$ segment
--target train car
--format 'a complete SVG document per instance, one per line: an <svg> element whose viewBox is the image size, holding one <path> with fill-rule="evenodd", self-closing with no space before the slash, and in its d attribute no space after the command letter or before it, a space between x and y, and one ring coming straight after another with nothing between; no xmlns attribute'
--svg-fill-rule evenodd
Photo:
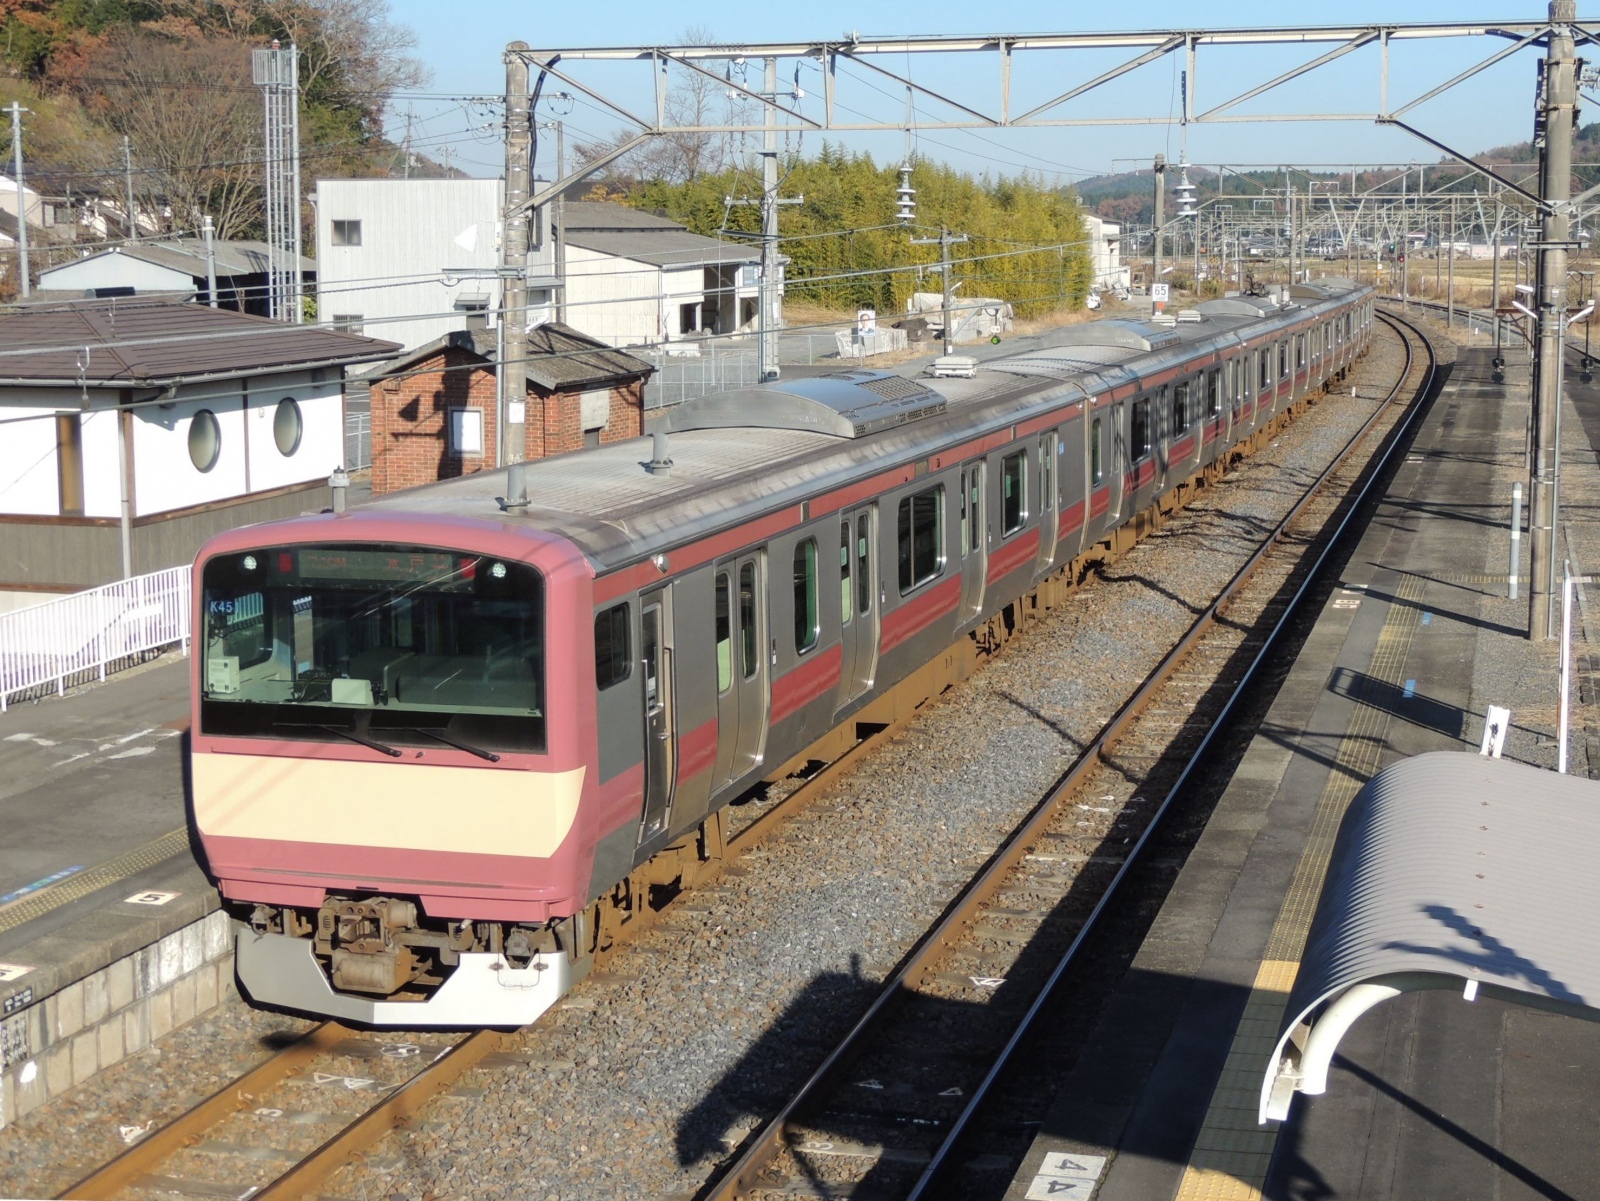
<svg viewBox="0 0 1600 1201"><path fill-rule="evenodd" d="M1055 330L1036 348L986 360L970 378L914 378L860 368L720 393L675 408L666 434L399 492L356 508L229 531L202 548L196 567L191 787L193 828L237 928L237 976L253 1002L377 1025L432 1027L527 1024L553 1004L625 924L722 854L725 806L939 689L1058 581L1124 546L1187 489L1217 476L1280 416L1343 373L1371 337L1372 290L1335 282L1296 288L1285 302L1249 297L1204 302L1170 324L1111 319Z"/></svg>

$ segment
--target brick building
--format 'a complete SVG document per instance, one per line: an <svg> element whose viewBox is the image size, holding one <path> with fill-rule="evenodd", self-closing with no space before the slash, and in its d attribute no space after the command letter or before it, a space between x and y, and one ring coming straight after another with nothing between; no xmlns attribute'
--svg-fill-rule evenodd
<svg viewBox="0 0 1600 1201"><path fill-rule="evenodd" d="M501 464L496 381L497 336L492 329L456 330L405 354L371 378L372 492L378 495L479 471ZM531 460L642 435L643 386L654 365L552 321L529 331L525 373L525 457Z"/></svg>

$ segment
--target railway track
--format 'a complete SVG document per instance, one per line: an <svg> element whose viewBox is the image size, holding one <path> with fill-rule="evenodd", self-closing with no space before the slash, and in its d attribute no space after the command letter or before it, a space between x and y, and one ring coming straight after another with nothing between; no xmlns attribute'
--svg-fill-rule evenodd
<svg viewBox="0 0 1600 1201"><path fill-rule="evenodd" d="M993 1129L997 1087L1061 983L1080 967L1080 952L1122 893L1132 871L1169 814L1181 807L1202 763L1273 652L1273 648L1433 387L1437 362L1425 333L1398 316L1382 315L1406 342L1406 368L1387 399L1178 643L898 966L866 1013L771 1121L751 1135L722 1174L700 1193L706 1201L744 1197L919 1198L986 1191L972 1171L1005 1180L1032 1130L1010 1119L1008 1129ZM1380 452L1363 460L1361 451L1387 427L1391 433ZM957 1165L969 1169L965 1179L952 1179Z"/></svg>
<svg viewBox="0 0 1600 1201"><path fill-rule="evenodd" d="M1199 754L1210 734L1183 715L1198 709L1222 715L1215 671L1259 645L1242 630L1265 619L1236 617L1246 576L1260 572L1265 550L1246 567L1163 665L1171 679L1149 678L1030 819L1001 849L942 921L902 966L856 1031L714 1188L710 1196L743 1195L782 1156L820 1155L827 1170L799 1175L820 1185L843 1169L842 1180L892 1164L900 1175L937 1167L931 1136L966 1129L951 1115L1004 1065L992 1056L961 1055L963 1084L947 1085L948 1059L916 1051L927 1025L900 1024L900 1035L865 1046L897 999L905 1015L946 1023L950 1012L1014 1013L1028 989L1040 1004L1064 968L1050 973L1048 961L1082 938L1124 874L1165 806L1148 798L1159 768L1179 752ZM461 1075L475 1066L493 1066L502 1036L488 1029L461 1036L358 1032L327 1022L308 1032L220 1091L153 1132L59 1195L77 1198L136 1197L176 1191L204 1195L278 1199L314 1196L344 1166L364 1159L386 1134L413 1123L423 1106L454 1089ZM697 886L778 830L911 720L910 715L876 730L726 839L726 859L710 865ZM830 1133L834 1112L816 1103L824 1083L838 1083L847 1063L887 1078L924 1082L937 1103L915 1116L905 1105L905 1088L858 1088L846 1116L918 1135L903 1144L852 1142ZM599 966L649 928L660 914L649 910L629 924ZM1384 406L1339 456L1344 462L1390 409ZM1290 516L1317 523L1314 487ZM1286 525L1268 539L1267 549L1293 539ZM1071 790L1094 799L1076 809L1064 799ZM918 1065L910 1076L896 1066L909 1055ZM1271 602L1263 612L1287 612L1287 603ZM1218 632L1241 634L1226 647Z"/></svg>

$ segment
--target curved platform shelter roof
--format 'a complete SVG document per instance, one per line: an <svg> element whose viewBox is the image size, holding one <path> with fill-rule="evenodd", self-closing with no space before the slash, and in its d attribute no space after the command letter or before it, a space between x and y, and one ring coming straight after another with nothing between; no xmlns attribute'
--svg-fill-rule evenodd
<svg viewBox="0 0 1600 1201"><path fill-rule="evenodd" d="M1329 1064L1344 1033L1370 1008L1402 992L1440 988L1461 990L1468 1001L1483 996L1600 1021L1600 944L1594 928L1600 911L1600 783L1465 752L1436 752L1401 761L1379 773L1354 797L1341 825L1280 1035L1261 1088L1259 1121L1285 1119L1295 1091L1318 1095L1326 1091Z"/></svg>

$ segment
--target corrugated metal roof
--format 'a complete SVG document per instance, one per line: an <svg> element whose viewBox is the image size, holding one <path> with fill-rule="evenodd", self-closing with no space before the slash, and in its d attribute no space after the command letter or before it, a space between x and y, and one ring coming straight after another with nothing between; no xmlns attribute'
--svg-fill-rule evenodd
<svg viewBox="0 0 1600 1201"><path fill-rule="evenodd" d="M759 261L760 251L756 248L704 237L679 228L648 228L635 231L597 231L569 230L564 234L570 244L618 258L624 258L660 266L693 266L725 263L732 264Z"/></svg>
<svg viewBox="0 0 1600 1201"><path fill-rule="evenodd" d="M682 223L633 207L607 202L583 201L568 201L563 205L562 218L564 229L569 233L581 230L591 231L648 230L684 230Z"/></svg>
<svg viewBox="0 0 1600 1201"><path fill-rule="evenodd" d="M203 238L172 238L159 241L129 243L100 253L56 265L62 268L116 255L133 258L202 279L207 275L206 253ZM267 273L269 248L265 242L239 240L219 241L215 243L216 272L220 278ZM302 273L316 276L316 260L301 257ZM52 271L46 270L40 274L42 282Z"/></svg>
<svg viewBox="0 0 1600 1201"><path fill-rule="evenodd" d="M1401 761L1379 773L1354 797L1341 824L1261 1099L1265 1119L1276 1082L1294 1082L1321 1007L1362 985L1392 980L1400 989L1473 986L1524 1003L1575 1011L1600 1005L1600 955L1594 936L1594 916L1600 909L1600 783L1471 753L1436 752ZM1277 1094L1285 1113L1289 1090Z"/></svg>
<svg viewBox="0 0 1600 1201"><path fill-rule="evenodd" d="M398 344L317 327L288 325L224 309L154 298L129 297L44 305L0 314L0 383L24 380L101 385L166 383L196 377L232 375L314 364L350 364L386 359L399 349Z"/></svg>

